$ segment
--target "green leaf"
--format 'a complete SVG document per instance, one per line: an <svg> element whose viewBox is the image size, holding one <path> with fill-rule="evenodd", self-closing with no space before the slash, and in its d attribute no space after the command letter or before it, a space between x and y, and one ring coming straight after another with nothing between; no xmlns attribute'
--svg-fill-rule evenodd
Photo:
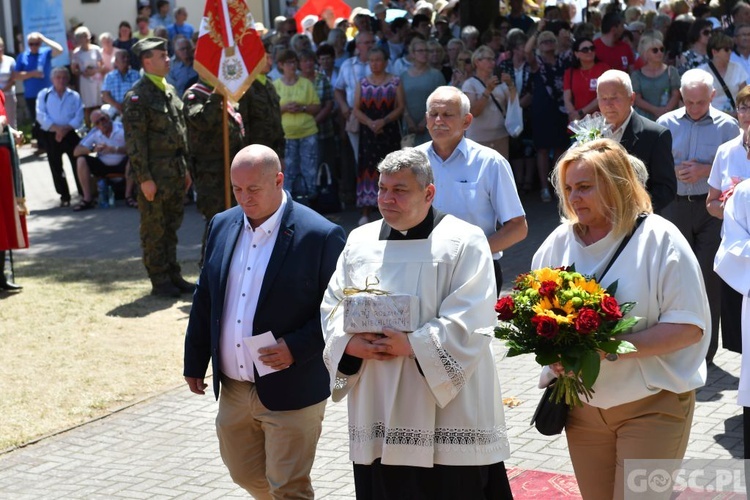
<svg viewBox="0 0 750 500"><path fill-rule="evenodd" d="M618 281L620 280L615 280L614 282L609 285L609 287L607 287L606 291L610 296L614 297L617 289L618 287Z"/></svg>
<svg viewBox="0 0 750 500"><path fill-rule="evenodd" d="M535 358L537 363L542 366L545 366L553 364L559 361L558 355L551 353L538 353Z"/></svg>
<svg viewBox="0 0 750 500"><path fill-rule="evenodd" d="M610 340L608 341L599 342L598 345L599 349L600 349L606 353L616 353L621 341L617 340Z"/></svg>
<svg viewBox="0 0 750 500"><path fill-rule="evenodd" d="M636 348L633 344L628 341L624 340L619 340L619 345L617 349L617 354L624 354L628 353L637 352Z"/></svg>
<svg viewBox="0 0 750 500"><path fill-rule="evenodd" d="M581 372L581 377L583 385L588 389L592 387L598 376L600 369L600 363L601 361L599 355L596 351L587 351L583 356L581 362L582 367Z"/></svg>
<svg viewBox="0 0 750 500"><path fill-rule="evenodd" d="M621 333L625 332L634 326L642 318L638 317L629 317L631 318L626 318L619 321L613 328L610 333L610 334L614 336Z"/></svg>

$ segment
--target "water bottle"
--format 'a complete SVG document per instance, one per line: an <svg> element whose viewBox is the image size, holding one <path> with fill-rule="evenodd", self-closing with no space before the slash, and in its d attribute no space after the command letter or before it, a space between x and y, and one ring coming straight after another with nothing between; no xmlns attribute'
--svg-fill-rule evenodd
<svg viewBox="0 0 750 500"><path fill-rule="evenodd" d="M666 106L669 100L670 96L670 90L669 88L665 88L660 101L660 106Z"/></svg>
<svg viewBox="0 0 750 500"><path fill-rule="evenodd" d="M106 182L104 179L100 179L97 183L98 193L98 203L100 208L107 208L109 205L108 200L107 187L108 187Z"/></svg>
<svg viewBox="0 0 750 500"><path fill-rule="evenodd" d="M108 184L107 188L108 196L108 204L110 208L114 208L116 205L115 194L112 186Z"/></svg>

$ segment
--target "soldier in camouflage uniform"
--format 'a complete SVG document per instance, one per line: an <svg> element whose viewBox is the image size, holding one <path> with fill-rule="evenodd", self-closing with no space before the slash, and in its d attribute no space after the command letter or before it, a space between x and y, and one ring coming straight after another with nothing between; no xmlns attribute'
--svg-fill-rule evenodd
<svg viewBox="0 0 750 500"><path fill-rule="evenodd" d="M213 88L203 81L188 87L183 97L185 119L187 127L190 155L188 161L188 165L197 194L197 208L206 220L206 229L213 216L227 208L225 204L225 172L223 131L223 99L221 94L213 92ZM227 108L229 129L229 160L230 162L243 146L244 134L242 119L233 105L231 111ZM206 233L204 232L201 256L201 264L204 256Z"/></svg>
<svg viewBox="0 0 750 500"><path fill-rule="evenodd" d="M262 144L274 150L283 163L285 147L284 134L281 122L280 99L271 81L267 79L266 75L271 70L273 62L270 43L264 42L266 53L266 66L254 81L248 90L239 101L239 110L246 128L245 145L256 144Z"/></svg>
<svg viewBox="0 0 750 500"><path fill-rule="evenodd" d="M167 40L150 36L136 43L132 49L140 58L144 74L126 94L123 103L123 115L127 152L131 162L132 172L141 189L138 196L138 207L141 215L140 232L144 264L152 283L152 294L177 297L181 293L191 293L195 286L183 279L176 257L177 231L183 220L183 203L186 187L191 180L186 168L187 142L182 102L173 87L167 83L165 77L169 70L169 58L167 52Z"/></svg>

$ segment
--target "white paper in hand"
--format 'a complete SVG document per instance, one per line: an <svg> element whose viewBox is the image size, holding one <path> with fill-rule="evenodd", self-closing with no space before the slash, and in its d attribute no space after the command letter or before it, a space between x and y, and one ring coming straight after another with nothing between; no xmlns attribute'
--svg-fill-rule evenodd
<svg viewBox="0 0 750 500"><path fill-rule="evenodd" d="M277 345L277 341L270 330L269 331L259 335L243 338L243 340L249 348L251 356L260 377L277 371L279 371L266 365L259 359L260 355L258 351L261 348L273 346Z"/></svg>

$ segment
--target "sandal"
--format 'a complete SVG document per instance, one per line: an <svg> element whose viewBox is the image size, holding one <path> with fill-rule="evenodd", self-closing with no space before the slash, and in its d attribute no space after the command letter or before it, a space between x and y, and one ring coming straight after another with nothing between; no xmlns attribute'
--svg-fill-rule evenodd
<svg viewBox="0 0 750 500"><path fill-rule="evenodd" d="M125 200L127 206L133 208L138 208L138 204L136 199L134 197L130 196L131 197L127 197Z"/></svg>
<svg viewBox="0 0 750 500"><path fill-rule="evenodd" d="M73 206L73 211L80 211L87 210L95 208L95 203L93 200L89 201L82 200L79 204L74 207Z"/></svg>

